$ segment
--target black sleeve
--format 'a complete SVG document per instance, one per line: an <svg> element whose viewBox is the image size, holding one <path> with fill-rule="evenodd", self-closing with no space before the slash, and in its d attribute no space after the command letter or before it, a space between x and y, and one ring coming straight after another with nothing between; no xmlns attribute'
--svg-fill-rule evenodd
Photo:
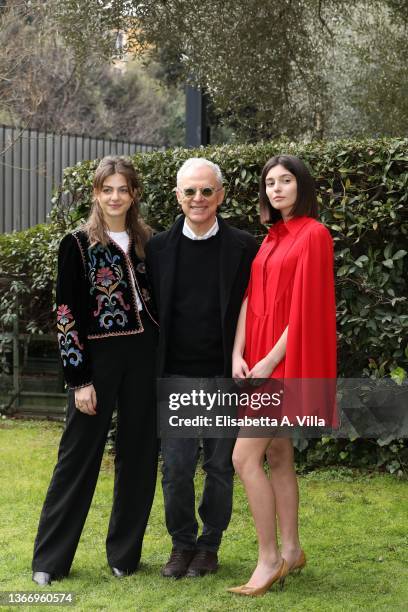
<svg viewBox="0 0 408 612"><path fill-rule="evenodd" d="M243 301L247 296L248 287L251 273L251 269L252 263L259 249L259 245L255 238L250 234L246 232L247 238L246 243L247 241L247 251L245 271L245 292L243 296Z"/></svg>
<svg viewBox="0 0 408 612"><path fill-rule="evenodd" d="M246 261L249 265L249 269L250 269L252 262L256 255L259 249L259 245L257 241L253 235L246 231L242 231L246 245Z"/></svg>
<svg viewBox="0 0 408 612"><path fill-rule="evenodd" d="M259 249L259 245L255 238L251 235L249 235L249 249L251 262L254 259Z"/></svg>
<svg viewBox="0 0 408 612"><path fill-rule="evenodd" d="M157 312L158 302L157 304L158 297L156 285L156 281L157 275L154 268L154 260L152 244L152 238L145 244L145 262L147 278L152 295L153 304Z"/></svg>
<svg viewBox="0 0 408 612"><path fill-rule="evenodd" d="M58 341L63 367L65 380L70 388L79 388L92 383L91 370L87 345L86 323L87 319L87 287L85 266L79 244L73 235L69 234L63 238L60 244L58 256L58 267L56 291L57 317L57 331Z"/></svg>

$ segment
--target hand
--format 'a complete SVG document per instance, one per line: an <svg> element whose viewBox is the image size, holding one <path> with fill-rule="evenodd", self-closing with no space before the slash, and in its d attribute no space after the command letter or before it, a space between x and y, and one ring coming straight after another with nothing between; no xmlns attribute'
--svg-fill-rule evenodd
<svg viewBox="0 0 408 612"><path fill-rule="evenodd" d="M237 379L244 379L248 376L249 370L248 366L246 362L241 355L233 355L232 360L232 378Z"/></svg>
<svg viewBox="0 0 408 612"><path fill-rule="evenodd" d="M97 401L96 394L94 386L91 384L89 385L75 390L75 404L76 408L85 414L92 416L97 415L96 409Z"/></svg>
<svg viewBox="0 0 408 612"><path fill-rule="evenodd" d="M273 361L269 358L265 357L255 364L255 365L248 374L248 378L261 379L268 379L273 372L276 366Z"/></svg>

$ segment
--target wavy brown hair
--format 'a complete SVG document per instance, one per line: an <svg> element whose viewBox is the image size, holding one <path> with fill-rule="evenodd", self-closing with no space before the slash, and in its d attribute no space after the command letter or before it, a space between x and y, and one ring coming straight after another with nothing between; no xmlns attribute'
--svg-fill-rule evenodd
<svg viewBox="0 0 408 612"><path fill-rule="evenodd" d="M141 259L144 259L144 248L146 243L152 234L151 228L145 223L140 214L139 202L141 193L141 182L137 172L133 164L129 159L119 156L106 156L100 162L97 168L94 176L93 187L94 198L90 214L83 228L87 232L91 245L99 243L105 247L109 240L108 228L104 218L102 210L97 199L97 194L102 190L104 182L109 176L118 173L125 177L129 191L133 198L132 204L127 212L125 223L125 227L134 243L135 247L136 253Z"/></svg>

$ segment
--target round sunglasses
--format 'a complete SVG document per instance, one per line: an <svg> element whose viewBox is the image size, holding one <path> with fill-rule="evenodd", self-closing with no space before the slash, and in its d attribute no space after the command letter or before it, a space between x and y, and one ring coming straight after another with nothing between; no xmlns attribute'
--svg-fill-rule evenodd
<svg viewBox="0 0 408 612"><path fill-rule="evenodd" d="M209 198L213 196L213 194L221 190L223 188L221 187L217 189L209 186L209 187L200 188L190 187L178 190L183 194L184 198L190 198L194 197L197 192L198 190L204 198Z"/></svg>

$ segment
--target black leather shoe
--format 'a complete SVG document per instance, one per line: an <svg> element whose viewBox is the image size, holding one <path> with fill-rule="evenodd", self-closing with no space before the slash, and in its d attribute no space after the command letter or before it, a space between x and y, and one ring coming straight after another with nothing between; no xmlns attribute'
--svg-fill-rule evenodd
<svg viewBox="0 0 408 612"><path fill-rule="evenodd" d="M132 571L122 570L118 568L114 567L111 567L112 574L117 578L122 578L130 575L136 572L137 570Z"/></svg>
<svg viewBox="0 0 408 612"><path fill-rule="evenodd" d="M186 573L186 577L200 577L208 574L217 572L218 568L218 560L217 553L215 552L204 550L198 550L195 555L190 564Z"/></svg>
<svg viewBox="0 0 408 612"><path fill-rule="evenodd" d="M195 554L195 550L186 550L175 548L173 548L171 552L170 556L165 566L163 567L161 572L162 576L172 578L180 578L186 574L189 565Z"/></svg>
<svg viewBox="0 0 408 612"><path fill-rule="evenodd" d="M38 584L40 586L52 585L51 584L51 574L44 572L37 571L32 573L32 580Z"/></svg>

